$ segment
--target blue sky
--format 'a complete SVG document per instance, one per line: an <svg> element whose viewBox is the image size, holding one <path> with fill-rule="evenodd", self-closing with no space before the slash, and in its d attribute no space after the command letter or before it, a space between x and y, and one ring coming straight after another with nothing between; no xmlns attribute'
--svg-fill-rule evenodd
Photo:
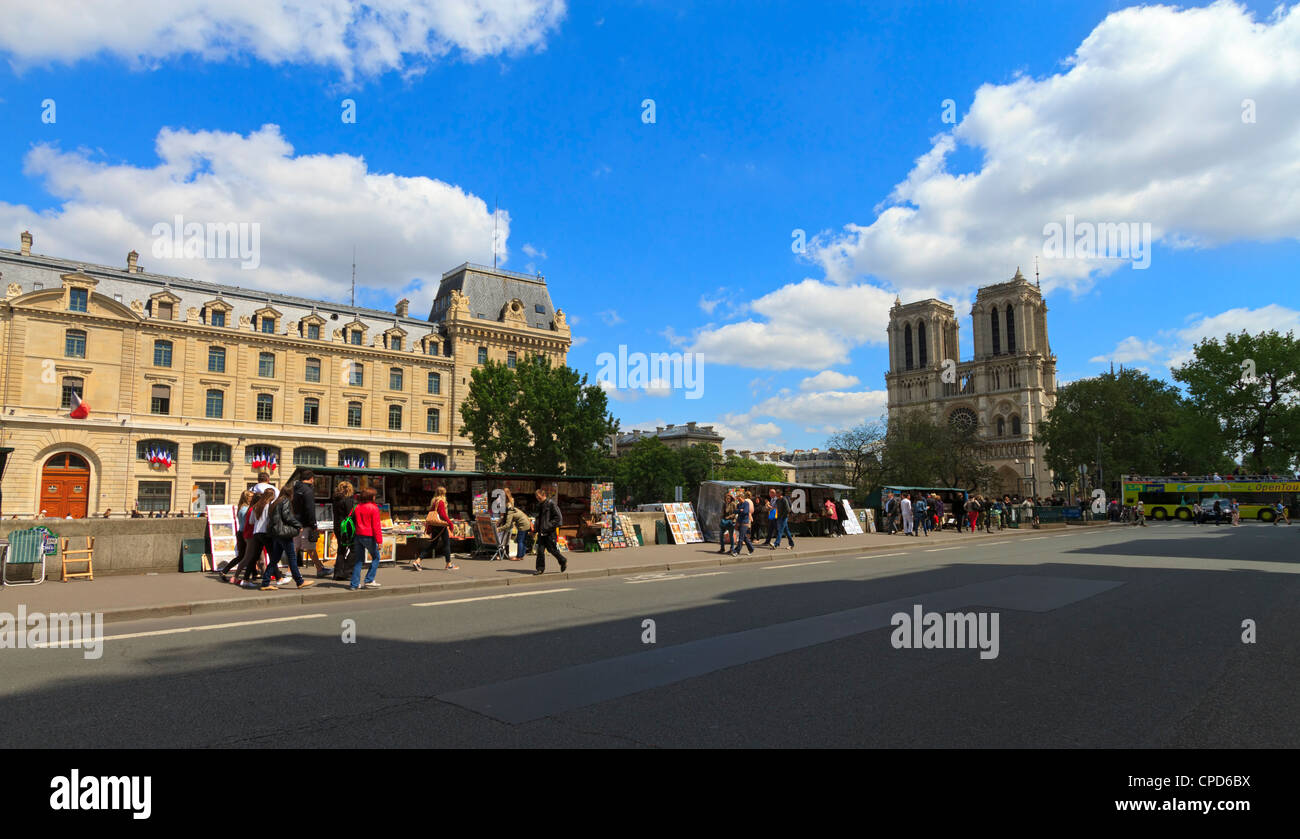
<svg viewBox="0 0 1300 839"><path fill-rule="evenodd" d="M134 247L149 270L345 300L354 244L363 303L389 309L403 295L425 312L441 272L464 261L491 262L493 202L499 202L507 269L544 272L577 337L569 363L594 376L600 352L701 351L706 385L699 400L671 388L610 392L624 429L692 420L717 423L737 449L823 446L828 432L883 413L884 324L895 293L907 301L936 296L956 304L968 358L973 290L1041 264L1052 345L1063 381L1095 374L1115 360L1164 376L1198 338L1236 329L1300 328L1296 271L1300 189L1300 10L1263 4L1131 8L1115 3L760 4L409 2L404 17L342 0L324 0L308 13L268 0L252 14L213 0L195 0L145 14L124 0L107 0L74 18L37 8L0 32L0 150L12 164L0 173L0 244L16 248L20 230L32 228L37 251L118 265ZM192 220L252 220L262 224L262 265L250 272L230 263L151 259L151 226L180 212ZM1043 226L1071 214L1081 220L1151 224L1150 267L1119 260L1058 260L1044 252ZM356 123L341 121L343 100L356 102ZM809 241L803 254L791 252L796 229ZM643 100L654 99L655 122L644 121Z"/></svg>

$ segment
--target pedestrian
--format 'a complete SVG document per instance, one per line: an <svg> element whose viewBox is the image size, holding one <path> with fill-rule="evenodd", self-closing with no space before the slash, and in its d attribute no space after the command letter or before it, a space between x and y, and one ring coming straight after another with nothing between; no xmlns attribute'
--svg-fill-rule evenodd
<svg viewBox="0 0 1300 839"><path fill-rule="evenodd" d="M957 533L961 533L966 519L966 511L967 497L965 493L959 493L954 496L952 503L952 511Z"/></svg>
<svg viewBox="0 0 1300 839"><path fill-rule="evenodd" d="M1232 526L1239 526L1240 522L1240 506L1237 499L1233 498L1231 502L1231 512Z"/></svg>
<svg viewBox="0 0 1300 839"><path fill-rule="evenodd" d="M720 523L719 540L720 547L718 552L721 554L729 551L727 544L729 539L733 549L736 545L735 538L736 511L737 505L735 494L735 490L728 490L724 499Z"/></svg>
<svg viewBox="0 0 1300 839"><path fill-rule="evenodd" d="M445 570L459 570L459 566L454 564L452 558L450 528L451 524L446 504L446 486L437 486L425 520L425 533L431 537L429 548L430 559L441 550L444 554ZM418 555L411 565L416 570L423 570L421 559ZM507 523L503 519L501 532L508 533ZM513 508L513 497L509 501L509 505Z"/></svg>
<svg viewBox="0 0 1300 839"><path fill-rule="evenodd" d="M929 523L928 506L924 494L920 494L917 498L913 506L913 516L918 529L921 533L921 535L928 536L929 530Z"/></svg>
<svg viewBox="0 0 1300 839"><path fill-rule="evenodd" d="M261 591L279 590L278 584L272 581L273 576L279 576L278 564L282 555L287 556L290 574L300 590L314 585L314 581L304 580L299 569L295 539L299 536L305 525L293 513L293 487L286 482L284 489L270 505L270 514L267 526L267 533L269 537L270 555L262 580Z"/></svg>
<svg viewBox="0 0 1300 839"><path fill-rule="evenodd" d="M1222 505L1220 499L1215 499L1213 506L1213 513L1215 521L1215 525L1218 526L1222 523Z"/></svg>
<svg viewBox="0 0 1300 839"><path fill-rule="evenodd" d="M332 500L333 516L333 527L336 552L333 573L333 579L337 581L347 581L351 578L354 555L353 546L355 534L355 520L352 516L356 506L356 499L353 485L347 481L341 481L336 486Z"/></svg>
<svg viewBox="0 0 1300 839"><path fill-rule="evenodd" d="M981 499L983 523L985 532L991 534L993 521L996 511L996 499L991 501L985 497Z"/></svg>
<svg viewBox="0 0 1300 839"><path fill-rule="evenodd" d="M942 498L936 493L933 498L933 503L936 525L936 530L942 531L946 524L946 505Z"/></svg>
<svg viewBox="0 0 1300 839"><path fill-rule="evenodd" d="M827 522L827 529L830 536L837 538L841 535L839 531L840 525L835 503L832 499L826 498L824 505L824 509Z"/></svg>
<svg viewBox="0 0 1300 839"><path fill-rule="evenodd" d="M291 487L294 516L303 523L302 530L295 539L294 551L303 551L316 569L318 578L329 577L332 572L322 561L318 554L317 545L319 533L314 490L314 471L305 468L300 475L300 479Z"/></svg>
<svg viewBox="0 0 1300 839"><path fill-rule="evenodd" d="M536 492L536 497L539 504L535 525L537 532L536 576L545 573L545 557L547 550L558 560L561 574L567 571L567 562L558 549L556 541L556 533L562 521L562 514L555 500L549 497L546 488L539 488Z"/></svg>
<svg viewBox="0 0 1300 839"><path fill-rule="evenodd" d="M976 533L978 529L978 521L981 509L981 505L977 494L976 496L970 497L965 506L969 529L972 535Z"/></svg>
<svg viewBox="0 0 1300 839"><path fill-rule="evenodd" d="M913 508L909 493L904 493L900 502L900 507L903 525L903 532L905 536L914 536L913 527Z"/></svg>
<svg viewBox="0 0 1300 839"><path fill-rule="evenodd" d="M1194 525L1200 524L1203 513L1199 500L1193 502L1191 520Z"/></svg>
<svg viewBox="0 0 1300 839"><path fill-rule="evenodd" d="M731 552L732 556L739 556L739 549L742 544L747 547L749 556L754 554L754 547L750 538L750 530L755 508L750 491L746 490L741 493L736 509L736 532L734 540L734 546Z"/></svg>
<svg viewBox="0 0 1300 839"><path fill-rule="evenodd" d="M897 522L897 518L899 511L899 506L898 501L893 493L889 493L886 497L884 504L883 511L887 524L887 531L889 535L896 535L898 531Z"/></svg>
<svg viewBox="0 0 1300 839"><path fill-rule="evenodd" d="M1289 526L1290 522L1287 516L1287 508L1280 499L1274 506L1274 514L1273 525L1275 526L1280 522L1287 524Z"/></svg>
<svg viewBox="0 0 1300 839"><path fill-rule="evenodd" d="M794 541L789 527L791 510L789 499L785 497L783 491L778 491L773 505L776 525L776 536L773 550L780 547L783 535L788 541L788 550L794 550Z"/></svg>
<svg viewBox="0 0 1300 839"><path fill-rule="evenodd" d="M262 470L257 475L258 481L252 489L256 493L260 495L269 489L278 497L278 491L276 487L270 483L270 477L269 472Z"/></svg>
<svg viewBox="0 0 1300 839"><path fill-rule="evenodd" d="M532 522L528 516L517 507L515 500L511 491L507 487L504 492L507 507L503 522L503 533L509 538L512 533L516 541L516 556L507 558L516 561L522 561L527 552L526 547L527 533L532 529Z"/></svg>
<svg viewBox="0 0 1300 839"><path fill-rule="evenodd" d="M253 574L256 573L259 560L268 546L267 524L269 517L269 508L276 495L271 488L259 493L254 493L254 502L249 506L246 516L244 532L245 538L245 551L232 570L229 566L222 576L223 581L228 579L237 585L244 585L251 582Z"/></svg>
<svg viewBox="0 0 1300 839"><path fill-rule="evenodd" d="M375 502L376 494L374 489L367 487L356 493L357 505L353 512L356 528L353 543L354 557L350 582L350 590L355 591L361 588L361 575L366 556L370 556L371 564L365 578L364 587L370 589L379 588L381 584L376 581L380 558L379 546L382 545L383 536L379 509Z"/></svg>
<svg viewBox="0 0 1300 839"><path fill-rule="evenodd" d="M770 488L768 494L767 502L765 506L766 514L765 519L766 537L764 542L764 546L775 549L771 542L774 536L779 547L780 542L780 537L777 528L777 517L776 500L778 496L778 491L774 488Z"/></svg>
<svg viewBox="0 0 1300 839"><path fill-rule="evenodd" d="M1134 507L1134 525L1147 526L1144 510L1144 503L1139 497Z"/></svg>
<svg viewBox="0 0 1300 839"><path fill-rule="evenodd" d="M244 528L248 511L255 497L251 490L246 490L241 493L236 506L236 526L235 530L236 540L236 554L235 559L227 562L222 575L224 580L224 571L229 569L231 565L241 559L246 548L246 540L244 534Z"/></svg>

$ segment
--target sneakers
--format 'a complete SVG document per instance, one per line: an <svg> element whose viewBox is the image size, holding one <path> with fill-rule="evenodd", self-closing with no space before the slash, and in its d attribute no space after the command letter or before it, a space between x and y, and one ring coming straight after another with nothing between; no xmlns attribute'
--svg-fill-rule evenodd
<svg viewBox="0 0 1300 839"><path fill-rule="evenodd" d="M304 580L296 585L299 589L303 589L309 587L314 586L315 582L312 580Z"/></svg>
<svg viewBox="0 0 1300 839"><path fill-rule="evenodd" d="M275 583L271 583L271 584L259 587L261 591L278 591L279 587Z"/></svg>
<svg viewBox="0 0 1300 839"><path fill-rule="evenodd" d="M381 587L380 583L376 581L364 583L364 588L371 589L376 589Z"/></svg>

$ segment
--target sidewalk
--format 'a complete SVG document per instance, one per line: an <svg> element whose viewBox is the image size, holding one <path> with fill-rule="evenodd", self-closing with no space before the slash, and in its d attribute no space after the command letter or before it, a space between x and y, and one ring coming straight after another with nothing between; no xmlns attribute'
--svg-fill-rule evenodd
<svg viewBox="0 0 1300 839"><path fill-rule="evenodd" d="M382 588L352 592L344 582L316 578L309 562L303 575L317 585L300 591L291 583L274 592L237 588L210 572L107 576L91 581L81 579L30 586L4 587L0 592L0 612L15 612L21 603L28 612L103 612L105 622L214 613L381 596L399 596L441 591L556 582L562 580L685 569L749 562L787 561L866 552L883 552L996 537L1003 538L1036 533L1031 529L1005 530L990 534L946 531L925 537L877 534L799 539L794 550L757 547L752 557L743 551L740 557L718 554L718 544L659 545L594 552L565 552L569 572L560 575L553 557L548 557L547 574L534 577L535 558L532 554L520 561L493 561L456 556L457 571L444 571L440 559L425 560L425 571L418 572L405 565L382 564L376 578ZM1044 525L1044 530L1064 527Z"/></svg>

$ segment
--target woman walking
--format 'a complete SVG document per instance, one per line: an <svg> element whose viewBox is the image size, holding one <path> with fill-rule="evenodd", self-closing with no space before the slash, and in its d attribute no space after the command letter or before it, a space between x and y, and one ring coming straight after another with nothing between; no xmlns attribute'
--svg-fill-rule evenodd
<svg viewBox="0 0 1300 839"><path fill-rule="evenodd" d="M379 565L380 556L379 547L382 543L382 527L378 508L375 502L376 492L370 488L366 488L357 493L358 502L353 514L356 522L356 533L353 544L354 561L350 582L350 590L357 591L361 586L361 575L366 556L370 556L371 564L364 583L365 588L379 588L380 584L375 579Z"/></svg>
<svg viewBox="0 0 1300 839"><path fill-rule="evenodd" d="M236 540L236 553L235 558L229 561L221 573L223 582L228 580L227 572L235 565L242 560L246 546L246 539L244 535L244 531L248 510L252 503L254 496L252 490L245 490L241 495L236 506L236 526L235 530Z"/></svg>
<svg viewBox="0 0 1300 839"><path fill-rule="evenodd" d="M332 501L333 511L333 528L336 550L333 580L345 581L350 580L354 553L351 540L345 544L341 525L354 511L356 504L353 485L349 482L343 481L337 485ZM349 540L355 533L355 528L353 528Z"/></svg>
<svg viewBox="0 0 1300 839"><path fill-rule="evenodd" d="M440 549L445 552L445 570L458 570L459 566L452 564L450 529L450 522L446 504L446 490L444 486L437 486L426 517L425 524L426 533L432 537L430 555L436 555ZM414 570L423 570L421 562L418 557L413 563Z"/></svg>
<svg viewBox="0 0 1300 839"><path fill-rule="evenodd" d="M724 499L720 523L719 541L720 547L718 553L729 553L728 542L734 547L736 543L735 538L735 524L737 503L735 490L728 490Z"/></svg>
<svg viewBox="0 0 1300 839"><path fill-rule="evenodd" d="M268 564L262 578L261 591L278 591L278 583L272 581L273 574L278 575L278 565L281 555L287 556L291 576L299 589L307 588L315 584L313 580L304 580L299 569L297 553L294 541L304 527L302 523L293 513L292 484L285 484L282 492L271 502L266 531L270 548Z"/></svg>
<svg viewBox="0 0 1300 839"><path fill-rule="evenodd" d="M269 543L267 532L267 525L269 517L269 508L276 496L275 488L268 488L262 492L250 506L246 514L245 536L246 546L243 556L233 570L227 569L228 576L238 585L250 582L257 569L259 560Z"/></svg>
<svg viewBox="0 0 1300 839"><path fill-rule="evenodd" d="M742 491L740 500L737 506L736 517L736 531L732 556L739 556L739 549L742 544L748 548L749 555L753 555L754 547L750 539L749 531L754 515L754 505L749 491Z"/></svg>

